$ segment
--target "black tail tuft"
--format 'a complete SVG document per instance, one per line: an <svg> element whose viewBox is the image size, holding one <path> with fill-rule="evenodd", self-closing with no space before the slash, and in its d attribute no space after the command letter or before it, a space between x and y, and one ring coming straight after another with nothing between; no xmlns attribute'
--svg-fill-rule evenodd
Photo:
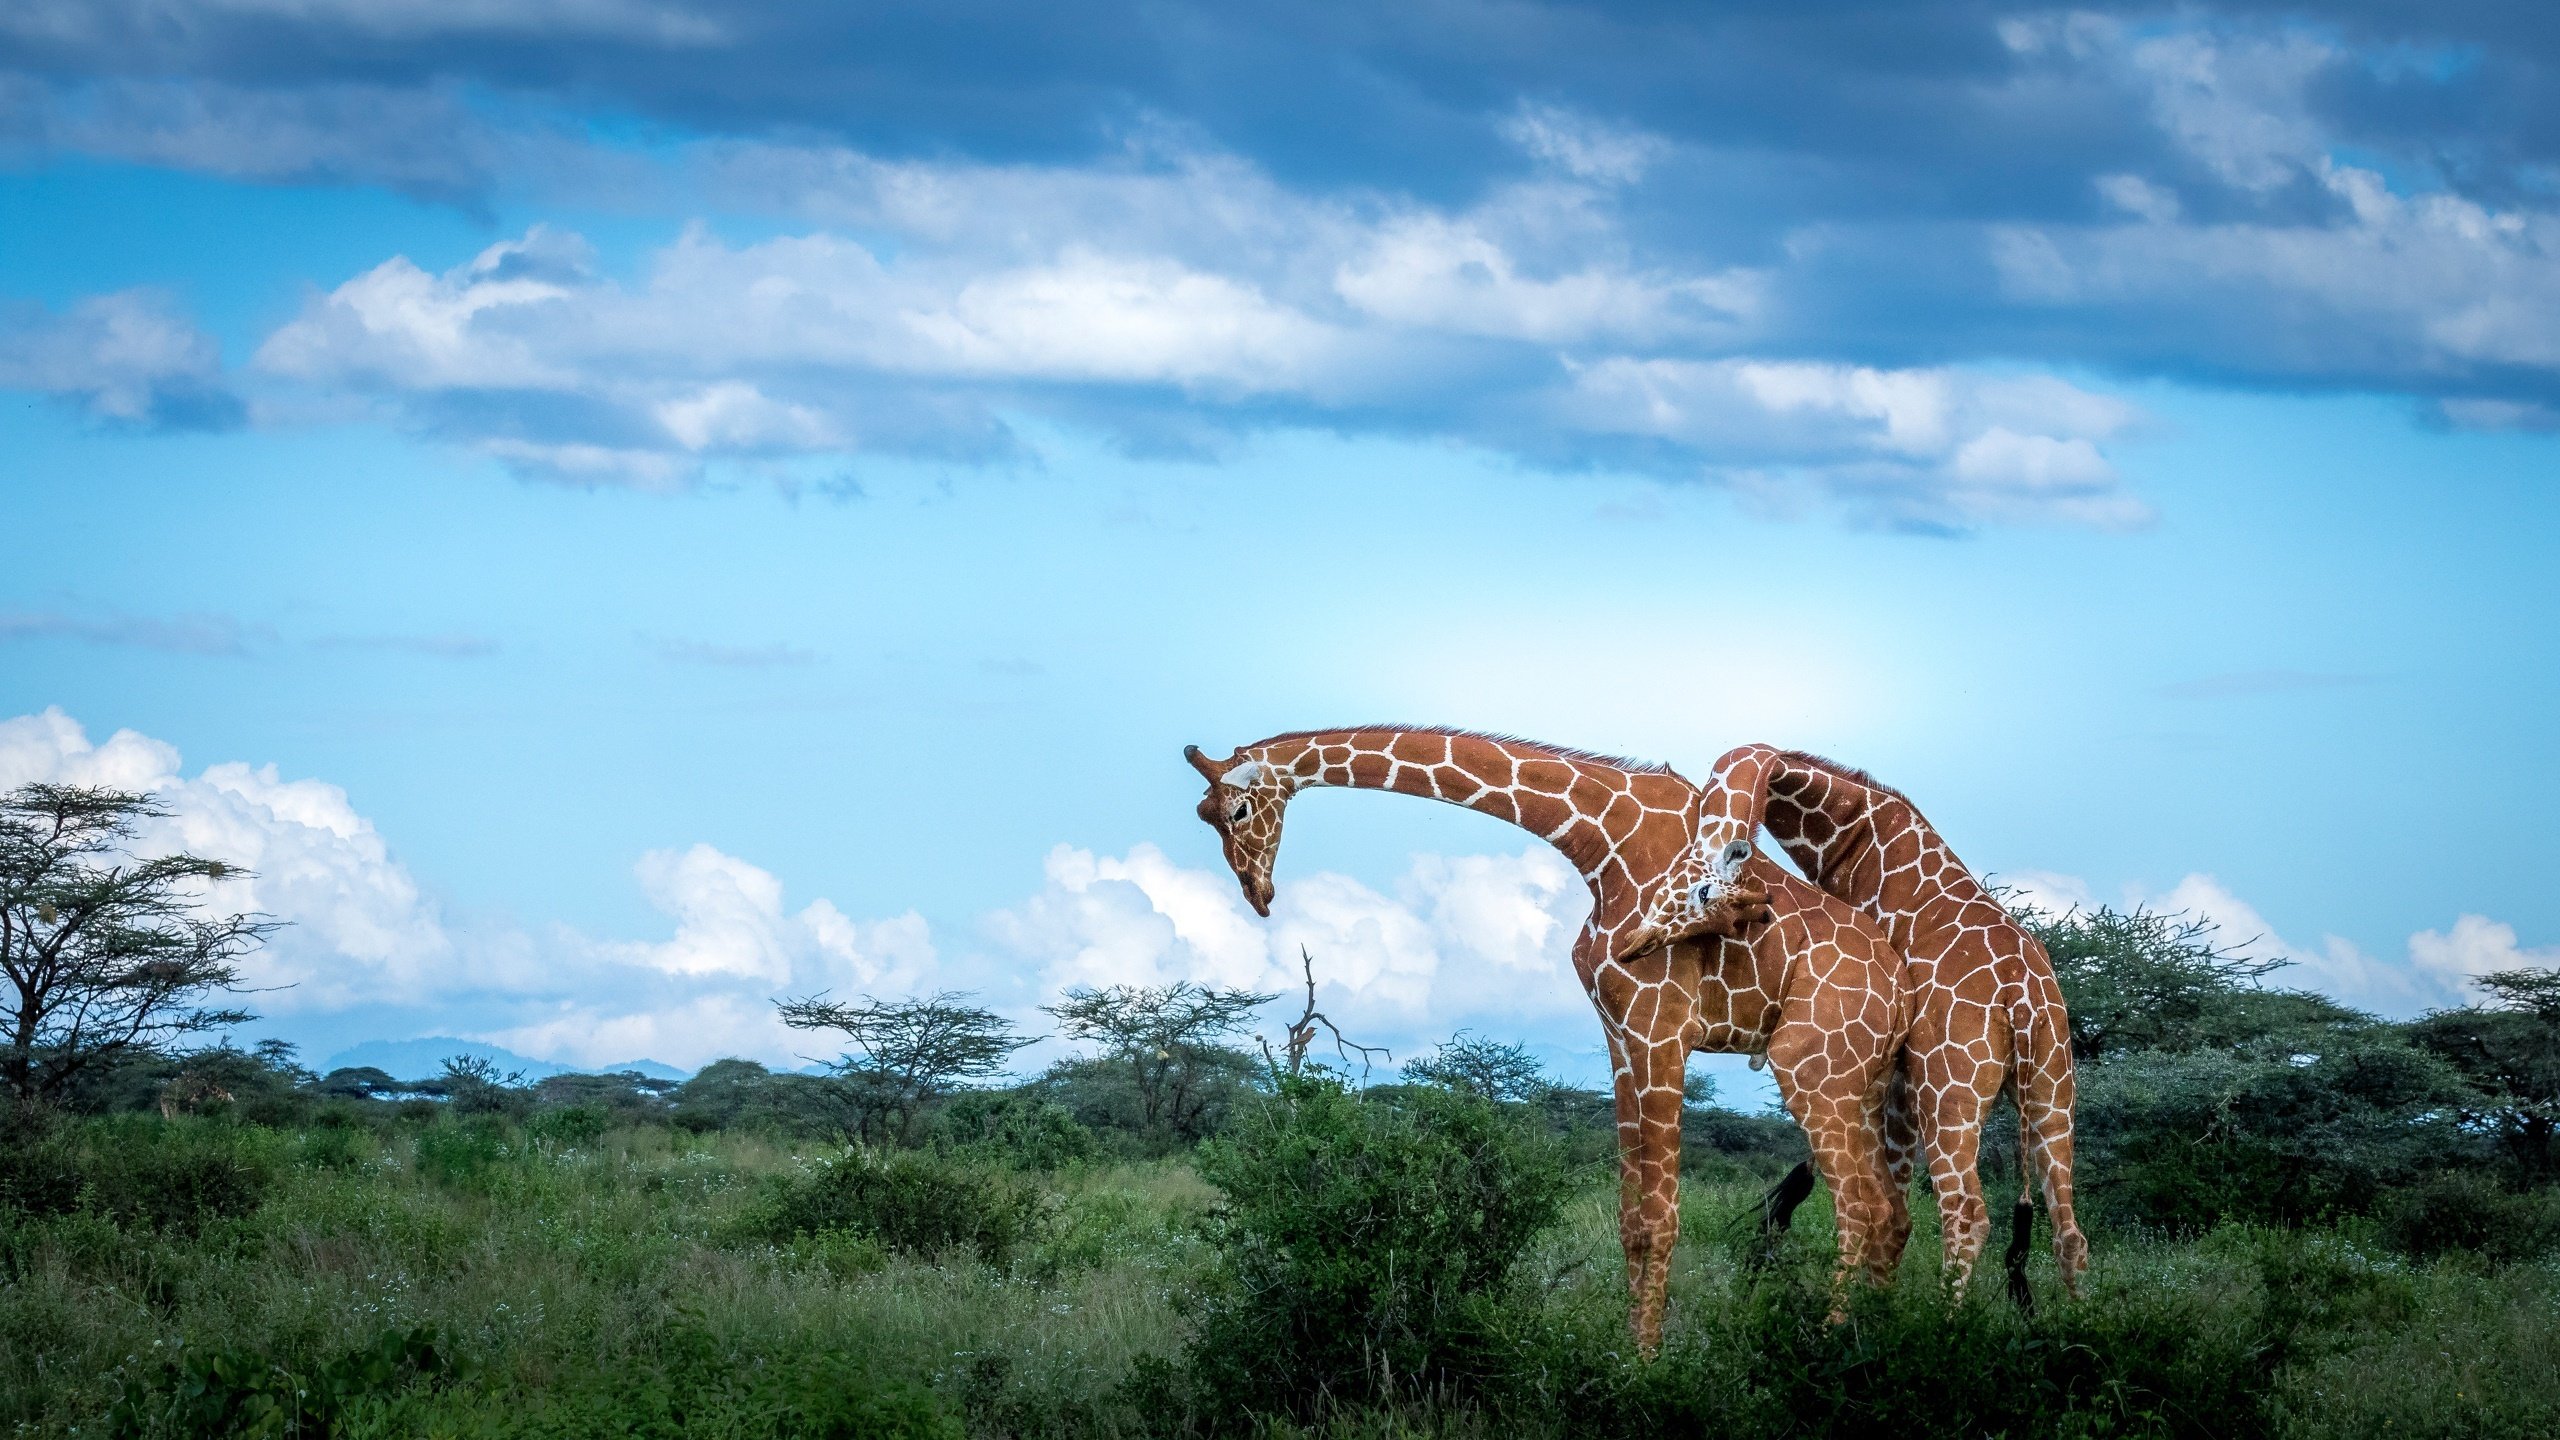
<svg viewBox="0 0 2560 1440"><path fill-rule="evenodd" d="M2013 1231L2004 1257L2009 1297L2021 1310L2030 1312L2034 1309L2032 1293L2028 1283L2027 1265L2032 1243L2034 1223L2034 1207L2031 1199L2022 1195L2013 1208Z"/></svg>
<svg viewBox="0 0 2560 1440"><path fill-rule="evenodd" d="M1790 1228L1794 1212L1811 1195L1817 1175L1809 1162L1801 1162L1764 1194L1761 1204L1761 1248L1757 1263L1772 1263L1777 1255L1780 1237Z"/></svg>

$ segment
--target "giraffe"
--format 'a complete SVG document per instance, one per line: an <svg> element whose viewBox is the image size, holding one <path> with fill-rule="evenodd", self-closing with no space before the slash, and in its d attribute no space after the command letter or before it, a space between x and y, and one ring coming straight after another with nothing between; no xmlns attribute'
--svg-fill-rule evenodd
<svg viewBox="0 0 2560 1440"><path fill-rule="evenodd" d="M1722 863L1765 825L1799 867L1825 890L1878 920L1907 959L1913 992L1911 1028L1902 1072L1887 1109L1887 1140L1897 1202L1924 1145L1940 1210L1945 1270L1959 1289L1968 1281L1990 1229L1976 1166L1982 1119L1999 1092L2008 1088L2019 1110L2021 1167L2041 1189L2052 1221L2055 1256L2066 1291L2076 1294L2087 1265L2087 1243L2074 1215L2072 1182L2074 1075L2065 1005L2046 951L1966 868L1908 797L1857 770L1810 754L1754 744L1720 757L1702 798L1696 839L1648 896L1630 944L1727 930L1731 923ZM2032 1200L2021 1193L2010 1260L2012 1294L2025 1298L2023 1271Z"/></svg>
<svg viewBox="0 0 2560 1440"><path fill-rule="evenodd" d="M1276 891L1273 872L1287 802L1301 788L1340 787L1390 790L1465 806L1511 822L1553 843L1587 880L1594 908L1572 948L1576 973L1600 1014L1611 1057L1621 1152L1621 1236L1632 1299L1630 1325L1644 1354L1658 1346L1677 1222L1678 1159L1686 1057L1698 1047L1765 1052L1835 1194L1842 1283L1854 1272L1876 1274L1891 1202L1881 1129L1882 1102L1904 1029L1902 960L1872 920L1764 861L1731 876L1715 916L1700 918L1678 944L1622 945L1648 883L1678 856L1697 826L1698 789L1672 771L1530 742L1454 730L1383 726L1277 735L1216 760L1189 746L1184 755L1209 783L1197 814L1214 829L1246 899L1266 919Z"/></svg>

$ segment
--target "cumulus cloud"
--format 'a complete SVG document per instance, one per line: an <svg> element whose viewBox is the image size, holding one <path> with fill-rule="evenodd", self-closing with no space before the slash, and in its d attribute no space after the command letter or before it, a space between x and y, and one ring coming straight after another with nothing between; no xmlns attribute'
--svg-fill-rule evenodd
<svg viewBox="0 0 2560 1440"><path fill-rule="evenodd" d="M1673 440L1734 464L1799 466L1828 488L1892 520L1916 524L2052 519L2109 527L2140 524L2150 511L2122 491L2116 471L2098 447L2137 418L2132 407L2054 379L2014 380L1937 368L1892 370L1809 362L1649 360L1614 359L1576 367L1573 388L1560 404L1573 422L1592 431Z"/></svg>
<svg viewBox="0 0 2560 1440"><path fill-rule="evenodd" d="M792 1065L825 1042L780 1026L772 1002L796 994L901 997L948 989L971 990L1036 1034L1046 1027L1038 1007L1077 985L1193 983L1295 993L1302 950L1315 958L1320 1003L1359 1038L1407 1053L1465 1027L1584 1044L1587 1003L1569 967L1569 945L1589 906L1582 882L1555 852L1417 857L1386 891L1336 873L1291 879L1267 923L1251 913L1226 871L1187 868L1148 844L1115 856L1064 845L1050 853L1037 891L983 918L975 936L954 945L917 914L852 916L826 897L794 899L773 871L704 843L647 852L632 876L664 930L637 938L447 914L338 786L235 761L187 775L175 747L128 729L97 741L59 709L0 721L0 792L34 781L115 786L149 794L170 812L137 837L141 854L187 850L255 872L217 883L210 902L290 922L244 968L252 1007L286 1030L355 1012L383 1038L452 1033L557 1062L593 1066L643 1057L693 1067L732 1053Z"/></svg>
<svg viewBox="0 0 2560 1440"><path fill-rule="evenodd" d="M649 852L636 864L635 875L652 906L675 925L671 936L657 941L602 940L557 930L543 941L560 968L546 992L516 1007L520 1020L475 1035L523 1053L589 1066L641 1055L690 1068L730 1054L785 1062L818 1043L788 1031L775 1017L774 999L826 991L897 997L938 988L937 954L927 923L913 912L881 920L856 921L823 897L791 909L778 876L744 860L698 843L685 849Z"/></svg>
<svg viewBox="0 0 2560 1440"><path fill-rule="evenodd" d="M390 997L416 999L428 993L455 950L440 913L341 788L318 779L283 779L275 767L222 762L186 778L176 748L128 729L93 743L81 725L57 709L0 721L0 793L34 782L109 786L150 795L169 815L145 824L134 842L143 854L189 851L253 872L212 886L210 904L274 915L292 923L243 965L244 984L271 992L257 997L257 1008L280 1014Z"/></svg>
<svg viewBox="0 0 2560 1440"><path fill-rule="evenodd" d="M1588 891L1563 859L1545 848L1494 856L1417 856L1389 893L1340 874L1318 873L1283 884L1268 924L1253 916L1228 873L1180 867L1151 845L1114 858L1063 845L1049 855L1042 891L991 919L988 930L1002 949L1036 968L1041 989L1052 994L1074 985L1202 983L1288 993L1302 985L1300 951L1314 957L1320 1003L1348 1025L1355 1017L1369 1035L1409 1045L1476 1022L1526 1029L1587 1008L1569 962L1570 942L1588 911Z"/></svg>
<svg viewBox="0 0 2560 1440"><path fill-rule="evenodd" d="M773 1016L774 998L825 991L844 996L902 997L946 989L970 991L1036 1035L1047 1027L1039 1008L1075 986L1199 984L1295 993L1301 947L1316 958L1320 1002L1356 1036L1406 1053L1470 1024L1507 1033L1575 1035L1586 1006L1566 955L1588 901L1578 877L1553 853L1418 858L1389 894L1332 873L1291 882L1268 924L1250 913L1226 873L1182 867L1148 844L1115 857L1064 845L1050 854L1039 891L983 919L981 940L951 944L914 913L876 920L854 919L823 898L794 906L772 872L706 845L646 854L634 872L648 901L673 927L662 940L608 940L561 930L515 938L514 975L471 996L506 1017L466 1033L528 1055L587 1065L645 1056L688 1067L734 1053L786 1064L825 1049L824 1038L788 1032Z"/></svg>
<svg viewBox="0 0 2560 1440"><path fill-rule="evenodd" d="M2342 214L2299 221L2146 221L2136 225L2012 228L1995 234L1993 254L2009 297L2023 305L2088 314L2143 315L2146 328L2179 327L2219 345L2225 365L2266 375L2341 382L2386 375L2419 389L2512 383L2515 370L2546 374L2560 367L2560 214L2521 208L2495 208L2450 194L2398 194L2377 172L2320 158L2307 173ZM2269 307L2282 308L2290 324L2266 324ZM2465 413L2459 394L2449 416Z"/></svg>
<svg viewBox="0 0 2560 1440"><path fill-rule="evenodd" d="M2474 1003L2480 996L2471 983L2478 976L2502 969L2560 966L2560 947L2523 947L2513 926L2478 915L2460 915L2446 931L2422 930L2408 937L2405 956L2397 961L2369 953L2343 937L2325 934L2315 945L2283 937L2258 909L2210 874L2193 873L2162 893L2128 885L2116 903L2190 915L2214 925L2216 943L2238 954L2284 964L2266 983L2320 991L2348 1004L2388 1016L2408 1018L2426 1010ZM2061 912L2104 903L2084 879L2044 871L2001 877L2014 897L2048 911Z"/></svg>
<svg viewBox="0 0 2560 1440"><path fill-rule="evenodd" d="M116 425L164 429L226 428L241 421L244 408L225 383L216 342L186 319L168 296L151 290L131 290L86 298L59 315L31 306L0 308L0 388L36 391L70 402L95 420Z"/></svg>

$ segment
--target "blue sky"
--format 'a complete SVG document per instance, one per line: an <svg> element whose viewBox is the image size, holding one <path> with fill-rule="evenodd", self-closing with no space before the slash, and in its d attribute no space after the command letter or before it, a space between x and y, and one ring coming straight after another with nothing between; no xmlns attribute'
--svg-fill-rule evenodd
<svg viewBox="0 0 2560 1440"><path fill-rule="evenodd" d="M1596 1074L1597 1029L1563 965L1580 891L1534 841L1483 818L1392 797L1316 795L1295 808L1275 921L1254 921L1219 868L1179 748L1396 718L1503 730L1704 768L1745 739L1833 752L1914 793L1969 860L2051 899L2191 907L2343 998L2398 1014L2460 1000L2466 975L2560 955L2543 820L2560 796L2551 746L2560 231L2550 37L2462 7L1615 7L1309 7L1251 22L1217 7L935 7L849 23L824 6L39 1L0 28L0 782L67 776L153 787L176 812L155 840L222 852L260 871L238 896L297 922L261 962L263 1027L325 1053L365 1039L457 1034L566 1062L792 1055L766 1004L782 993L970 988L1022 1016L1065 984L1188 978L1275 988L1308 944L1338 1019L1405 1052L1461 1027L1530 1039L1571 1074Z"/></svg>

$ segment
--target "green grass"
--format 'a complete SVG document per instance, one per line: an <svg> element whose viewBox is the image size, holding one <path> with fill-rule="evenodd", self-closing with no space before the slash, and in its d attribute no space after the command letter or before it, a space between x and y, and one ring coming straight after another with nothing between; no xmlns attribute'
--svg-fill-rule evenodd
<svg viewBox="0 0 2560 1440"><path fill-rule="evenodd" d="M1047 1221L1000 1269L964 1253L918 1257L845 1233L750 1239L773 1189L833 1156L752 1137L644 1129L544 1138L494 1124L269 1133L126 1118L101 1134L139 1174L156 1154L235 1144L264 1169L254 1210L171 1218L111 1197L42 1217L0 1210L0 1435L195 1434L177 1403L193 1383L240 1433L367 1435L1163 1434L1183 1428L1178 1375L1194 1295L1211 1261L1200 1225L1216 1197L1182 1161L1072 1168L1045 1178ZM2227 1228L2184 1242L2097 1227L2092 1292L2076 1304L2055 1293L2040 1249L2038 1314L2022 1320L1995 1293L1956 1306L1940 1293L1926 1207L1899 1283L1837 1328L1820 1323L1830 1215L1818 1196L1774 1273L1749 1270L1752 1185L1689 1184L1664 1353L1649 1367L1627 1357L1613 1190L1596 1182L1528 1252L1469 1384L1391 1411L1332 1416L1335 1435L1639 1434L1712 1425L1736 1433L2012 1434L2542 1435L2560 1432L2560 1272L2549 1262L2497 1265L2466 1252L2411 1261L2354 1232Z"/></svg>

